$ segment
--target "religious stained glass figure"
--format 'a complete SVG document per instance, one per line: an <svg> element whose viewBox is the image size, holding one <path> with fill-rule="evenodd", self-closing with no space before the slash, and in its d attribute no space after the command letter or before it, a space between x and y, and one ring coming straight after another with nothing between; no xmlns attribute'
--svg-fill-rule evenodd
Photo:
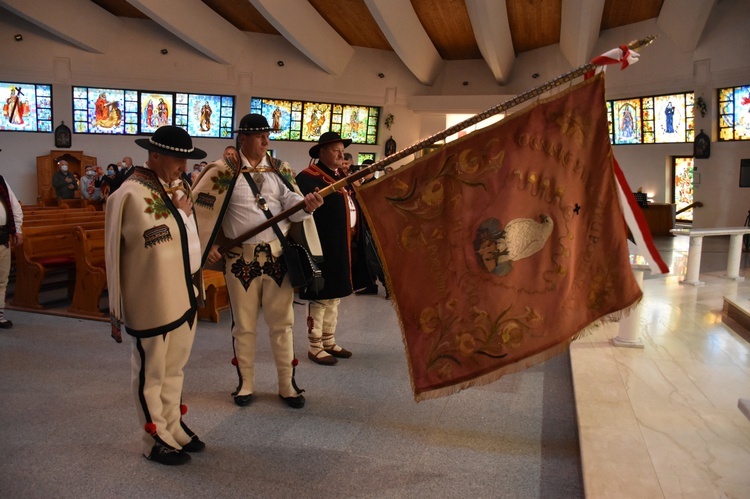
<svg viewBox="0 0 750 499"><path fill-rule="evenodd" d="M675 109L671 101L670 101L667 106L665 110L666 124L666 133L675 133L674 126L674 117Z"/></svg>
<svg viewBox="0 0 750 499"><path fill-rule="evenodd" d="M211 127L211 122L212 108L207 100L201 109L200 114L200 120L199 125L201 131L210 131Z"/></svg>

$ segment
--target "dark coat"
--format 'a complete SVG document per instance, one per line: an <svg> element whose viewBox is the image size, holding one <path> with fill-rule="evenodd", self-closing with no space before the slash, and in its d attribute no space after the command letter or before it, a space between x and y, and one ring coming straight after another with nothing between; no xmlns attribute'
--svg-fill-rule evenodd
<svg viewBox="0 0 750 499"><path fill-rule="evenodd" d="M338 298L347 296L352 293L351 265L351 231L349 223L349 208L345 196L340 192L335 192L326 197L323 205L315 211L313 215L316 223L324 260L320 265L325 283L324 288L314 296L305 290L300 292L300 298L309 300ZM309 166L295 177L299 188L303 194L312 193L317 186L321 190L338 179L333 171L321 163Z"/></svg>

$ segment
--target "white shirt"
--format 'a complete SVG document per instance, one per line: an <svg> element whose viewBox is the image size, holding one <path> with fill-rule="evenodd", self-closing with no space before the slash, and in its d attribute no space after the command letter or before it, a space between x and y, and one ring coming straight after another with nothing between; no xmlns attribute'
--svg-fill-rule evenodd
<svg viewBox="0 0 750 499"><path fill-rule="evenodd" d="M222 225L225 236L230 239L234 239L266 221L264 213L258 206L253 192L244 175L240 173L233 190ZM303 196L288 189L275 171L250 173L251 177L258 175L262 175L263 181L259 188L261 195L266 201L270 212L275 215L303 201ZM291 222L297 222L305 220L311 215L300 209L287 219L279 221L278 225L281 231L286 235ZM268 228L244 242L253 244L262 243L269 243L277 238L272 228ZM266 155L257 166L271 168ZM243 167L252 167L244 155L239 153Z"/></svg>
<svg viewBox="0 0 750 499"><path fill-rule="evenodd" d="M15 195L6 181L6 185L10 200L17 233L22 234L23 212L21 206ZM4 205L0 201L0 226L4 226L7 222L7 212Z"/></svg>

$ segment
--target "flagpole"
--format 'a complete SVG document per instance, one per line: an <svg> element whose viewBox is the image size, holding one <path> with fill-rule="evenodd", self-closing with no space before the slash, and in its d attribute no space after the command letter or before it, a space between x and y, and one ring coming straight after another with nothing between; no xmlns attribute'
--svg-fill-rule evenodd
<svg viewBox="0 0 750 499"><path fill-rule="evenodd" d="M432 135L410 146L384 158L320 190L319 194L324 197L378 170L383 170L386 166L417 152L464 129L474 125L492 116L499 114L545 93L552 89L569 82L594 70L601 65L592 61L559 76L539 86L518 95L513 98L477 114L442 131ZM225 243L219 248L219 252L223 254L230 249L277 223L289 217L305 207L304 200L283 211L243 234ZM655 36L648 36L641 39L632 41L626 45L629 50L635 50L646 46L653 42Z"/></svg>

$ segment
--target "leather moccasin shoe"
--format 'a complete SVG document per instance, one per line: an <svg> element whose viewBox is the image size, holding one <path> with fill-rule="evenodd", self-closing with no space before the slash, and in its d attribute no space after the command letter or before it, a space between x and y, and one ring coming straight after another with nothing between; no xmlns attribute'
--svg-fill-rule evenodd
<svg viewBox="0 0 750 499"><path fill-rule="evenodd" d="M183 446L181 450L189 453L195 453L204 451L206 447L206 444L200 440L198 436L193 436L190 442Z"/></svg>
<svg viewBox="0 0 750 499"><path fill-rule="evenodd" d="M308 358L312 361L318 364L323 365L330 366L335 365L338 361L336 358L330 355L324 355L324 350L320 350L316 355L308 351Z"/></svg>
<svg viewBox="0 0 750 499"><path fill-rule="evenodd" d="M236 405L241 406L248 406L252 402L253 394L249 394L247 395L238 395L234 396L234 401Z"/></svg>
<svg viewBox="0 0 750 499"><path fill-rule="evenodd" d="M284 397L280 395L279 396L289 407L297 409L303 408L305 404L305 397L301 394L295 397Z"/></svg>
<svg viewBox="0 0 750 499"><path fill-rule="evenodd" d="M179 451L175 449L171 449L164 446L159 443L155 443L148 458L148 459L164 465L168 465L172 466L185 464L191 460L191 456L187 452Z"/></svg>
<svg viewBox="0 0 750 499"><path fill-rule="evenodd" d="M340 346L338 350L332 349L325 349L325 353L326 352L331 355L338 358L349 358L352 356L352 352L349 351L341 347Z"/></svg>

